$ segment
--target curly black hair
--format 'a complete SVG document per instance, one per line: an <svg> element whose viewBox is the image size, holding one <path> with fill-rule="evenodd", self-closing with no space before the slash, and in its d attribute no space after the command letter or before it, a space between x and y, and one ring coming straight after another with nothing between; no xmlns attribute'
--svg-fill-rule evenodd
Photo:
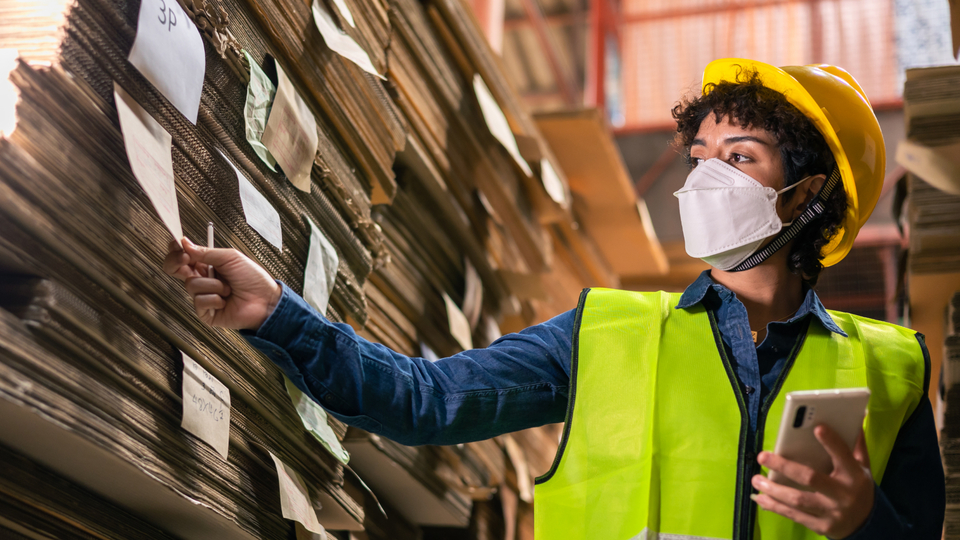
<svg viewBox="0 0 960 540"><path fill-rule="evenodd" d="M763 129L773 135L780 149L786 188L808 176L823 174L829 178L836 164L834 157L824 138L814 124L781 93L764 86L756 71L740 71L736 82L722 82L708 85L701 96L684 99L673 108L672 114L677 123L676 143L690 163L690 148L703 120L712 112L717 123L727 118L746 129L755 128ZM837 232L843 220L848 205L844 189L835 189L824 203L825 211L806 225L793 241L787 264L793 273L801 276L807 286L814 287L823 268L821 250ZM792 190L781 195L788 201L796 192Z"/></svg>

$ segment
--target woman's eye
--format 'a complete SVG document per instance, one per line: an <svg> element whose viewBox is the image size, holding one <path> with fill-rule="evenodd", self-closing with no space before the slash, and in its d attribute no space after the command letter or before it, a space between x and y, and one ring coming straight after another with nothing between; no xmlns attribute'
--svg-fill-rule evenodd
<svg viewBox="0 0 960 540"><path fill-rule="evenodd" d="M693 157L691 156L688 161L690 167L692 168L696 168L699 164L703 162L702 158Z"/></svg>
<svg viewBox="0 0 960 540"><path fill-rule="evenodd" d="M738 163L741 163L749 161L749 158L741 154L739 154L735 153L731 155L731 160Z"/></svg>

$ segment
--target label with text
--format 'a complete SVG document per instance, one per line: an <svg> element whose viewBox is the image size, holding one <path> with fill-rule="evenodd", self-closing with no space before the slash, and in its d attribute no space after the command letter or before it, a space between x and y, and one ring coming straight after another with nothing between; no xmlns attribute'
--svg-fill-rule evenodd
<svg viewBox="0 0 960 540"><path fill-rule="evenodd" d="M181 352L184 366L182 377L182 397L183 407L182 428L209 444L226 460L228 454L230 418L230 396L228 388L186 354Z"/></svg>
<svg viewBox="0 0 960 540"><path fill-rule="evenodd" d="M128 60L192 123L196 123L205 70L205 53L202 39L196 27L176 0L142 0L139 10L137 32Z"/></svg>

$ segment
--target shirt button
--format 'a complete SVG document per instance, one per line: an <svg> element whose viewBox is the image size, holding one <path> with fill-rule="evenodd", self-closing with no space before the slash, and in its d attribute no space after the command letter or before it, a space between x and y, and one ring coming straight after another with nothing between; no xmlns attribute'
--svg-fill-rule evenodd
<svg viewBox="0 0 960 540"><path fill-rule="evenodd" d="M324 393L323 399L324 401L329 403L330 402L333 400L333 395L330 393L326 393L325 395Z"/></svg>
<svg viewBox="0 0 960 540"><path fill-rule="evenodd" d="M751 395L755 390L755 388L750 386L745 386L745 392L747 395Z"/></svg>

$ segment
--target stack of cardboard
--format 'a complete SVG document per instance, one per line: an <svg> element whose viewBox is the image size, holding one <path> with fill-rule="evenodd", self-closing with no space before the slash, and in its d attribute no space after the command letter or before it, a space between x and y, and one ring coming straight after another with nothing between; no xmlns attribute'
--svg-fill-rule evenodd
<svg viewBox="0 0 960 540"><path fill-rule="evenodd" d="M960 270L960 91L960 66L908 69L904 92L904 103L907 137L898 147L897 161L909 171L910 268L912 272L927 273L954 272Z"/></svg>
<svg viewBox="0 0 960 540"><path fill-rule="evenodd" d="M84 0L77 2L3 2L2 46L18 48L21 61L9 74L17 95L15 130L6 125L0 147L0 266L4 274L0 295L0 398L5 467L17 467L26 454L57 473L50 481L10 475L4 528L48 532L85 525L71 514L85 488L108 500L91 512L103 537L276 538L296 533L324 535L323 529L362 531L371 538L417 538L423 526L453 526L474 537L495 537L515 530L517 492L529 503L532 472L525 456L552 456L557 443L523 447L510 437L452 448L410 448L358 431L348 439L360 475L383 496L383 506L343 464L345 426L331 420L309 432L296 394L290 394L278 369L238 334L209 327L198 320L181 285L162 273L160 261L178 231L197 241L212 221L217 245L238 248L297 291L306 293L331 320L349 322L365 335L410 355L431 349L442 355L494 340L504 313L522 314L516 283L549 269L552 242L539 217L548 210L573 221L555 195L568 193L559 165L521 108L470 16L459 3L365 2L207 2ZM164 75L155 64L135 61L154 18L167 33L188 32L167 46L171 56L197 35L201 78L192 112L166 84L191 70L185 63ZM273 84L275 94L265 102L277 112L288 93L301 116L285 126L317 146L304 163L267 142L270 123L251 136L250 96ZM164 193L162 151L145 171L142 152L154 142L166 138L171 182ZM221 423L187 432L187 409L198 407ZM272 232L251 218L250 194L273 211ZM46 498L47 518L39 517L30 499ZM540 180L549 169L553 200ZM29 491L30 484L73 486ZM518 152L538 154L532 168ZM320 264L311 261L315 247L323 253ZM143 126L137 139L131 117ZM199 379L199 393L186 390Z"/></svg>
<svg viewBox="0 0 960 540"><path fill-rule="evenodd" d="M910 314L912 326L927 335L940 335L938 326L942 323L940 308L946 298L943 285L955 283L960 276L960 90L960 65L908 69L904 93L904 107L907 137L898 147L896 159L908 171L907 180L908 197L906 227L909 237L908 271L912 304L922 306L926 312L921 319L921 308ZM944 341L928 341L934 371L931 380L934 385L938 379L937 365L940 361L937 411L942 455L946 475L947 509L945 521L945 538L960 538L960 319L956 316L960 305L960 294L954 293L947 307Z"/></svg>
<svg viewBox="0 0 960 540"><path fill-rule="evenodd" d="M625 188L622 162L599 144L614 183L607 201L588 197L602 179L578 170L569 185L563 171L572 156L558 158L524 109L466 6L456 0L325 0L301 1L197 0L0 0L0 64L10 60L0 99L0 440L4 468L32 462L28 473L7 476L0 528L56 535L73 527L99 531L100 537L265 538L318 537L389 539L445 537L514 539L532 537L532 482L553 460L559 433L555 425L455 447L408 447L336 422L288 383L278 368L237 333L201 323L182 284L160 269L169 242L182 234L199 242L213 223L215 245L240 249L334 321L350 323L361 335L408 355L441 356L488 344L501 335L573 308L581 286L617 286L621 273L663 272L665 263L639 201ZM627 217L626 233L642 239L627 262L618 259L607 237L611 204ZM561 139L589 127L591 137L608 136L602 115L581 113L553 129ZM86 500L86 489L96 494L90 515L76 518L76 500ZM575 199L587 200L578 216Z"/></svg>
<svg viewBox="0 0 960 540"><path fill-rule="evenodd" d="M955 292L949 302L946 315L943 369L941 380L940 393L941 402L939 406L942 416L940 420L941 430L940 442L946 476L947 496L947 508L945 520L945 538L960 538L960 292Z"/></svg>

